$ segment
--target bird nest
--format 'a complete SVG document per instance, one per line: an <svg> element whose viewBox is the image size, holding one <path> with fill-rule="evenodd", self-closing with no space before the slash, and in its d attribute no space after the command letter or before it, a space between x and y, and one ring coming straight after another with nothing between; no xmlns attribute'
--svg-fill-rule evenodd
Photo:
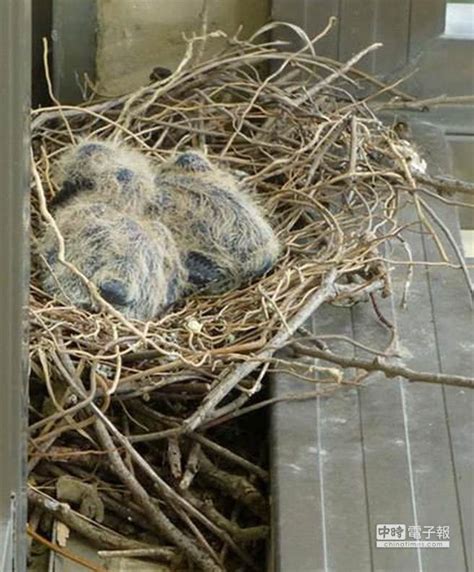
<svg viewBox="0 0 474 572"><path fill-rule="evenodd" d="M267 371L289 368L307 378L317 373L321 392L331 392L353 382L340 367L304 366L304 374L281 352L303 328L305 321L324 303L348 304L391 294L390 273L386 255L395 241L404 246L398 213L405 204L430 236L433 232L426 203L415 191L426 177L413 149L375 116L373 109L413 100L353 67L376 46L371 46L344 64L315 55L315 43L293 26L304 45L297 53L265 40L269 26L248 42L215 33L227 45L218 55L202 60L202 37L191 40L184 58L177 70L126 96L77 106L60 105L32 112L33 183L31 204L33 246L47 225L55 225L47 206L58 191L50 172L67 147L83 138L110 140L132 146L156 162L186 148L204 148L211 160L241 172L247 187L264 208L284 248L276 268L256 282L218 296L192 295L160 318L147 322L127 319L105 303L98 314L57 302L42 291L33 257L30 310L31 415L29 451L33 524L45 513L92 540L104 553L148 557L185 569L188 560L204 570L225 570L241 565L257 570L255 546L268 534L265 491L268 474L261 465L258 447L243 448L229 423L249 409L247 402L260 390Z"/></svg>

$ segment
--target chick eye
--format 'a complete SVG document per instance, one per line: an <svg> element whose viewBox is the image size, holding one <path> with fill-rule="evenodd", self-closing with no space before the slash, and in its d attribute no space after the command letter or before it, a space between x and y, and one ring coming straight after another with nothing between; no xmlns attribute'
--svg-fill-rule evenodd
<svg viewBox="0 0 474 572"><path fill-rule="evenodd" d="M115 306L125 306L128 301L128 293L125 284L117 280L110 280L100 284L99 291L102 298L111 304Z"/></svg>

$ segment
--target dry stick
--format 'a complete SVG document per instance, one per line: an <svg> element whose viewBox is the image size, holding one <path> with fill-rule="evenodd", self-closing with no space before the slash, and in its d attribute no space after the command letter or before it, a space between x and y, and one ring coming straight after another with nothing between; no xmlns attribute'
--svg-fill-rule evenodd
<svg viewBox="0 0 474 572"><path fill-rule="evenodd" d="M349 167L348 174L351 176L350 180L352 183L352 176L356 173L357 157L358 146L357 127L357 117L354 115L352 115L351 120L351 137L350 154Z"/></svg>
<svg viewBox="0 0 474 572"><path fill-rule="evenodd" d="M175 480L180 480L182 477L182 459L181 452L178 439L176 435L172 435L168 440L168 447L167 451L168 455L168 462L170 469L172 475Z"/></svg>
<svg viewBox="0 0 474 572"><path fill-rule="evenodd" d="M28 491L28 501L32 506L37 506L81 535L90 540L93 544L114 549L147 549L151 547L145 543L131 539L126 538L111 530L88 519L79 513L75 511L67 504L57 501L50 497L40 493L30 487Z"/></svg>
<svg viewBox="0 0 474 572"><path fill-rule="evenodd" d="M193 446L191 451L195 451L197 445L199 449L201 444L218 454L227 460L243 467L252 473L257 474L263 481L268 481L269 477L268 471L265 470L244 458L236 454L224 447L207 438L201 433L196 432L188 434L189 438L196 442ZM161 435L162 431L155 433L149 433L141 435L137 435L127 436L130 443L144 442L156 440L156 435ZM157 418L155 411L144 406L135 405L135 409L141 412L146 416L154 420L163 425L165 422L162 418ZM183 477L182 482L188 483ZM188 465L191 457L191 452L188 461ZM177 426L177 423L172 423L172 425ZM181 484L179 488L183 488Z"/></svg>
<svg viewBox="0 0 474 572"><path fill-rule="evenodd" d="M261 493L247 478L240 475L235 475L223 470L210 461L206 455L201 452L199 473L198 478L202 479L242 504L249 510L264 520L268 508L266 501Z"/></svg>
<svg viewBox="0 0 474 572"><path fill-rule="evenodd" d="M346 111L347 109L356 107L362 104L368 104L372 100L378 98L383 94L387 92L395 93L397 91L395 88L402 83L406 82L410 78L417 72L414 70L390 84L388 84L381 88L380 90L373 93L361 100L356 100L352 103L344 107L343 107L341 111ZM402 97L408 98L407 94Z"/></svg>
<svg viewBox="0 0 474 572"><path fill-rule="evenodd" d="M276 334L269 342L269 347L255 356L261 360L271 357L277 348L281 347L286 341L310 316L318 307L333 296L335 292L334 284L338 273L333 269L329 273L318 290L303 307L288 323L288 329L284 329ZM244 362L236 367L233 372L212 389L204 401L201 407L183 423L183 430L186 432L194 431L198 426L202 424L217 406L237 384L255 370L261 364L258 362Z"/></svg>
<svg viewBox="0 0 474 572"><path fill-rule="evenodd" d="M214 356L224 356L228 354L237 354L259 349L265 344L265 340L262 338L246 343L220 347L213 350L208 350L200 352L190 352L185 358L195 357L201 359L209 355ZM151 368L146 372L148 376L172 370L176 366L181 364L181 359L180 359ZM150 350L146 350L140 353L141 359L151 359L162 355L163 351ZM137 380L144 376L142 372L137 374L132 374L122 379L120 385L124 384L128 384Z"/></svg>
<svg viewBox="0 0 474 572"><path fill-rule="evenodd" d="M443 203L452 206L456 206L470 209L474 209L474 203L465 202L449 199L440 194L430 190L424 187L418 187L416 191L422 192ZM474 194L474 184L472 187L472 191ZM465 183L460 181L458 182Z"/></svg>
<svg viewBox="0 0 474 572"><path fill-rule="evenodd" d="M27 528L27 533L30 537L44 545L51 550L52 550L67 559L78 564L87 569L96 572L107 572L107 570L100 566L90 561L78 556L72 552L59 546L59 545L50 541L35 531L28 525Z"/></svg>
<svg viewBox="0 0 474 572"><path fill-rule="evenodd" d="M414 371L403 366L391 365L383 362L378 356L371 360L344 357L327 350L320 350L316 348L303 345L295 342L292 346L299 354L317 358L337 364L344 368L355 368L362 369L368 372L382 372L388 377L402 377L412 382L417 382L415 381L470 388L474 388L474 378L470 378L457 375L438 374L434 373Z"/></svg>
<svg viewBox="0 0 474 572"><path fill-rule="evenodd" d="M100 419L105 427L107 427L131 457L152 480L156 489L169 501L172 506L176 505L184 508L190 515L195 517L211 531L222 540L230 545L236 554L237 554L252 568L256 568L248 555L235 544L232 539L204 516L198 510L182 497L162 479L128 441L128 440L115 426L98 406L93 403L90 406L97 416L98 420ZM80 385L71 377L68 381L81 396L85 393L84 388ZM167 436L179 433L181 428L170 429Z"/></svg>
<svg viewBox="0 0 474 572"><path fill-rule="evenodd" d="M313 46L313 43L318 41L321 38L326 35L335 23L336 19L331 17L325 29L312 41L302 29L291 24L279 22L273 22L268 24L259 30L252 38L263 33L271 30L280 25L284 25L289 27L304 39L305 46L296 52L290 53L288 56L274 72L268 75L262 83L258 87L253 94L249 102L240 117L238 123L235 127L232 134L221 152L221 156L225 156L232 144L234 140L241 132L246 117L253 107L258 98L267 85L274 83L276 79L288 66L293 60L297 60L298 56L309 48L314 57L316 57ZM267 128L272 124L272 119L265 121L264 127Z"/></svg>
<svg viewBox="0 0 474 572"><path fill-rule="evenodd" d="M187 489L183 493L190 502L219 525L222 529L227 531L234 539L244 543L267 538L269 534L269 526L265 525L259 525L242 528L237 524L231 521L220 513L214 506L214 504L207 498L202 499ZM225 546L228 547L227 543Z"/></svg>
<svg viewBox="0 0 474 572"><path fill-rule="evenodd" d="M113 470L130 491L135 500L141 507L145 514L156 527L158 531L170 541L182 550L190 559L198 565L206 572L222 572L222 568L215 562L202 550L195 545L192 539L184 534L160 511L156 509L146 491L140 483L129 471L117 450L111 437L101 420L97 420L95 426L97 434L103 446L108 452Z"/></svg>
<svg viewBox="0 0 474 572"><path fill-rule="evenodd" d="M436 189L441 192L453 193L456 192L467 194L474 194L474 184L469 182L454 178L441 176L431 176L420 173L415 173L414 176L417 181L435 188Z"/></svg>
<svg viewBox="0 0 474 572"><path fill-rule="evenodd" d="M451 245L461 266L464 276L466 282L471 295L471 300L474 295L474 286L470 278L470 274L463 255L450 230L449 229L440 218L427 202L420 198L420 203L434 220L444 234Z"/></svg>
<svg viewBox="0 0 474 572"><path fill-rule="evenodd" d="M199 433L193 433L189 436L194 440L217 453L223 457L257 475L264 481L268 481L269 477L268 471L266 471L260 467L216 443L205 437Z"/></svg>
<svg viewBox="0 0 474 572"><path fill-rule="evenodd" d="M88 393L85 399L67 409L63 408L61 403L53 403L58 410L56 413L30 425L28 429L30 436L38 429L46 425L46 427L43 434L48 436L50 427L54 422L66 417L71 426L75 423L73 416L88 405L94 400L96 393L96 389L95 378L91 378L91 385ZM66 392L63 397L63 401L70 397Z"/></svg>
<svg viewBox="0 0 474 572"><path fill-rule="evenodd" d="M307 34L304 29L292 23L280 21L271 22L258 29L249 39L249 43L254 42L257 37L269 32L279 27L283 27L291 29L299 38L303 43L303 48L296 52L291 52L298 55L303 53L308 49L314 58L316 55L313 45L315 43L325 35L326 35L335 23L337 18L331 17L325 29L312 40L310 38ZM276 46L277 42L272 43ZM278 45L282 45L280 41Z"/></svg>
<svg viewBox="0 0 474 572"><path fill-rule="evenodd" d="M115 550L99 550L97 554L102 558L137 558L141 557L146 558L155 558L161 560L171 560L175 555L174 549L164 548L150 548L144 549Z"/></svg>
<svg viewBox="0 0 474 572"><path fill-rule="evenodd" d="M189 488L197 473L198 472L200 456L201 447L200 443L195 442L192 446L188 457L184 474L178 486L181 491L185 491Z"/></svg>
<svg viewBox="0 0 474 572"><path fill-rule="evenodd" d="M335 80L345 74L360 60L366 55L382 46L382 43L374 43L358 53L348 60L344 65L316 84L307 90L306 93L293 100L288 101L289 104L294 107L298 107L322 89L328 86Z"/></svg>
<svg viewBox="0 0 474 572"><path fill-rule="evenodd" d="M194 61L194 65L198 64L202 60L204 53L205 47L208 36L209 5L209 0L203 0L202 5L201 11L199 15L201 26L200 34L201 38L196 51L196 55Z"/></svg>
<svg viewBox="0 0 474 572"><path fill-rule="evenodd" d="M191 515L198 519L201 522L219 538L230 545L235 553L239 555L251 568L255 568L254 564L246 553L240 549L230 537L217 526L213 524L210 520L199 512L196 508L174 491L166 482L162 480L127 440L104 415L102 419L119 441L141 467L153 480L155 486L160 493L171 502L183 507ZM176 433L176 430L169 430L173 432ZM97 406L92 405L93 408Z"/></svg>
<svg viewBox="0 0 474 572"><path fill-rule="evenodd" d="M414 200L419 213L420 220L427 228L430 232L437 246L439 251L445 262L447 262L448 258L444 250L442 243L432 228L429 222L424 215L422 211L422 206L428 212L444 233L454 250L459 262L471 296L471 305L474 292L474 287L471 281L469 272L466 266L464 258L457 244L449 230L429 205L414 192ZM406 172L409 182L415 192L417 185L411 172L404 158L400 156L392 143L389 143L392 149L399 157Z"/></svg>
<svg viewBox="0 0 474 572"><path fill-rule="evenodd" d="M289 394L279 397L274 397L240 409L218 418L216 418L204 424L203 429L211 428L222 424L247 414L269 406L277 404L281 402L304 401L321 397L326 397L333 394L342 387L352 388L354 384L349 385L345 384L343 385L333 385L329 388L295 394Z"/></svg>
<svg viewBox="0 0 474 572"><path fill-rule="evenodd" d="M58 106L59 112L64 123L67 131L72 143L75 144L75 139L69 124L66 119L65 115L63 114L60 101L55 96L49 71L48 58L48 41L46 37L43 37L42 41L43 43L43 64L45 73L45 77L48 89L49 96L54 103Z"/></svg>
<svg viewBox="0 0 474 572"><path fill-rule="evenodd" d="M378 106L377 110L384 109L407 109L422 110L431 106L431 107L443 105L455 105L470 104L474 102L474 95L454 96L442 95L422 100L408 101L397 101L383 102Z"/></svg>

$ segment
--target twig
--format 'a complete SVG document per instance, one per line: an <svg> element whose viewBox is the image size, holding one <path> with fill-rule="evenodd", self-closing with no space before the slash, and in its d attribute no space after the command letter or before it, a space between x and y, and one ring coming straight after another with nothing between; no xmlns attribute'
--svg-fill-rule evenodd
<svg viewBox="0 0 474 572"><path fill-rule="evenodd" d="M336 280L337 272L333 269L329 273L318 290L292 320L288 322L288 328L281 331L274 336L270 341L270 348L259 353L256 357L261 360L272 356L275 350L285 343L289 336L296 331L321 304L329 299L334 293L334 284ZM234 372L220 382L208 395L202 406L189 418L183 423L183 429L185 432L194 431L199 425L203 423L213 410L238 383L258 367L258 362L246 362L236 367Z"/></svg>
<svg viewBox="0 0 474 572"><path fill-rule="evenodd" d="M50 541L35 531L29 526L27 526L27 534L34 539L65 558L89 570L96 572L108 572L104 568L81 557L66 549L61 547L57 544Z"/></svg>
<svg viewBox="0 0 474 572"><path fill-rule="evenodd" d="M429 214L439 227L447 239L454 251L458 260L463 273L464 278L471 296L471 302L474 295L474 285L471 280L469 271L466 264L464 257L458 245L451 232L434 210L427 202L420 198L420 202L423 207Z"/></svg>
<svg viewBox="0 0 474 572"><path fill-rule="evenodd" d="M454 193L474 194L474 183L470 183L456 178L437 176L431 176L417 172L414 176L417 181L430 186L441 192Z"/></svg>
<svg viewBox="0 0 474 572"><path fill-rule="evenodd" d="M178 529L162 512L157 510L151 502L149 496L144 488L130 472L121 458L113 442L104 425L101 421L97 420L95 425L98 436L104 447L109 453L109 458L113 468L119 478L127 485L133 496L151 522L156 526L157 530L171 542L180 548L186 555L207 572L217 572L221 571L221 567L216 563L205 553L193 543L193 541Z"/></svg>
<svg viewBox="0 0 474 572"><path fill-rule="evenodd" d="M327 77L308 89L306 94L299 97L292 101L290 105L297 107L329 85L338 78L344 75L360 61L364 56L382 46L382 43L374 43L353 56L339 69L335 71Z"/></svg>
<svg viewBox="0 0 474 572"><path fill-rule="evenodd" d="M114 549L121 549L150 548L148 544L131 539L126 538L115 532L84 517L72 509L69 505L57 501L46 495L45 495L30 487L28 490L28 501L34 506L41 507L42 510L52 515L82 536L90 540L93 544Z"/></svg>
<svg viewBox="0 0 474 572"><path fill-rule="evenodd" d="M339 355L327 350L320 350L316 348L303 345L295 342L292 346L300 355L306 355L337 364L344 368L355 368L362 369L368 372L383 372L387 378L402 377L412 382L422 382L463 387L474 389L474 378L470 378L462 376L437 373L421 372L412 370L402 366L388 364L383 362L381 358L375 357L373 361L355 358L350 358Z"/></svg>
<svg viewBox="0 0 474 572"><path fill-rule="evenodd" d="M400 101L394 100L387 102L377 104L377 109L404 109L419 110L423 111L428 109L430 107L434 107L446 105L463 105L472 103L474 100L474 95L458 96L453 96L442 95L422 100L406 101Z"/></svg>
<svg viewBox="0 0 474 572"><path fill-rule="evenodd" d="M263 496L249 480L242 476L232 474L219 468L213 463L201 451L200 465L198 477L206 480L206 482L218 488L245 506L252 512L260 517L265 518L267 512L267 508L265 500Z"/></svg>
<svg viewBox="0 0 474 572"><path fill-rule="evenodd" d="M175 549L162 547L162 548L135 549L125 550L98 550L98 556L102 558L151 558L164 561L171 561L176 555Z"/></svg>

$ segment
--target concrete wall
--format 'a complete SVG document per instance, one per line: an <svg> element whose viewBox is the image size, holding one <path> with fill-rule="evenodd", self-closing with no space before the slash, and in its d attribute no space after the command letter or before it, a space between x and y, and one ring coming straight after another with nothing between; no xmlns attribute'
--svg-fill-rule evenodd
<svg viewBox="0 0 474 572"><path fill-rule="evenodd" d="M202 8L202 0L97 0L97 49L96 76L99 92L108 95L119 95L131 90L147 82L151 71L156 65L174 69L184 53L185 43L181 34L190 37L193 31L198 31L200 26L199 15ZM209 0L209 30L220 29L233 34L241 24L245 38L269 19L269 0ZM213 42L209 49L218 49L218 42Z"/></svg>

